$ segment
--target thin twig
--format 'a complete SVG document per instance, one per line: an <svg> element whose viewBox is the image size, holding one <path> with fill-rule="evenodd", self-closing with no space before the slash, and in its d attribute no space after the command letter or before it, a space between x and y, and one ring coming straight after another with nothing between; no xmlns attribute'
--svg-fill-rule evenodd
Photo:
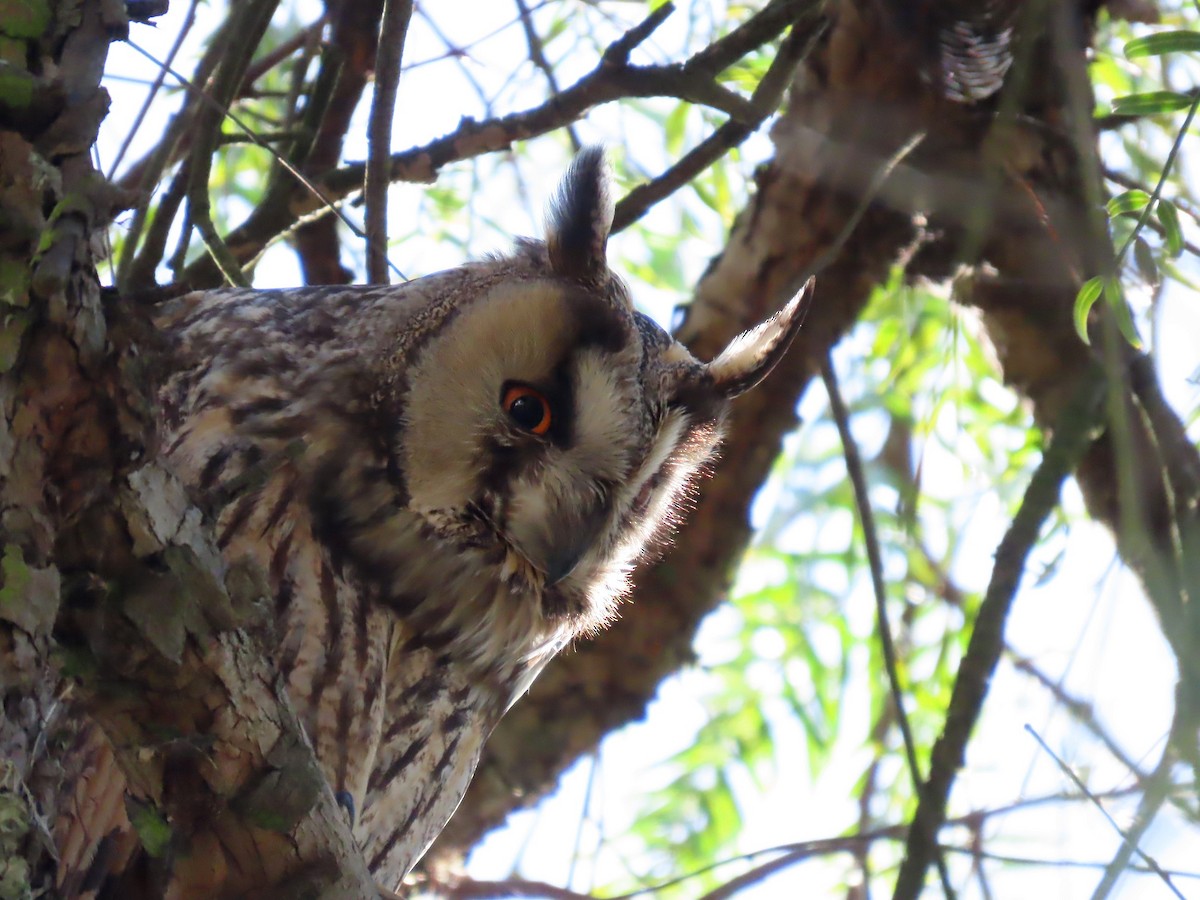
<svg viewBox="0 0 1200 900"><path fill-rule="evenodd" d="M318 44L323 30L328 21L328 14L324 14L300 30L294 35L284 40L247 66L245 80L238 97L245 98L261 95L252 89L253 84L261 77L288 58L298 50Z"/></svg>
<svg viewBox="0 0 1200 900"><path fill-rule="evenodd" d="M1139 190L1148 195L1152 192L1152 187L1127 173L1105 166L1102 170L1104 178L1128 190ZM1171 202L1182 212L1200 224L1200 213L1190 202L1177 198L1172 198Z"/></svg>
<svg viewBox="0 0 1200 900"><path fill-rule="evenodd" d="M530 62L541 72L546 80L552 98L558 95L561 91L553 66L549 62L545 54L543 43L534 26L532 12L524 0L515 0L519 15L519 20L526 39ZM582 144L573 124L565 127L573 149L576 153L581 149Z"/></svg>
<svg viewBox="0 0 1200 900"><path fill-rule="evenodd" d="M765 28L777 35L791 24L824 11L825 3L814 4L805 0L772 0L758 12L726 35L705 47L688 60L687 65L697 72L704 72L714 77L763 44L762 33Z"/></svg>
<svg viewBox="0 0 1200 900"><path fill-rule="evenodd" d="M503 881L483 881L471 879L462 879L451 885L439 885L443 895L451 900L501 900L501 898L546 898L546 900L596 900L591 895L580 893L545 882L516 878Z"/></svg>
<svg viewBox="0 0 1200 900"><path fill-rule="evenodd" d="M155 183L163 169L177 161L189 149L192 133L190 119L195 110L196 95L189 95L188 101L173 120L159 145L121 175L118 181L119 186L128 190ZM264 95L252 88L255 81L302 45L318 43L327 18L323 16L248 65L243 83L237 94L238 99ZM223 32L210 36L206 53L191 80L194 84L205 85L228 40ZM156 80L167 70L160 68ZM114 79L119 77L105 74L106 79ZM166 149L166 154L160 154L160 149Z"/></svg>
<svg viewBox="0 0 1200 900"><path fill-rule="evenodd" d="M813 275L818 274L837 259L849 237L876 197L887 180L907 156L915 150L925 138L925 132L917 132L903 145L878 169L860 200L858 205L843 225L835 239L810 263L809 272Z"/></svg>
<svg viewBox="0 0 1200 900"><path fill-rule="evenodd" d="M1153 190L1134 227L1126 238L1116 256L1116 262L1119 266L1138 234L1145 225L1157 204L1175 161L1181 148L1184 138L1189 132L1191 124L1200 108L1200 92L1197 92L1189 107L1183 123L1172 144Z"/></svg>
<svg viewBox="0 0 1200 900"><path fill-rule="evenodd" d="M385 0L375 59L375 83L368 128L369 147L364 186L368 283L387 284L389 280L387 253L387 200L389 181L387 176L390 160L392 126L405 41L413 6L412 0Z"/></svg>
<svg viewBox="0 0 1200 900"><path fill-rule="evenodd" d="M163 67L158 67L153 81L141 106L125 136L116 156L110 165L106 178L112 181L133 139L140 129L143 122L165 79L166 71ZM190 0L184 21L166 57L166 65L173 63L195 22L196 12L199 0Z"/></svg>
<svg viewBox="0 0 1200 900"><path fill-rule="evenodd" d="M748 862L769 854L785 857L793 864L813 857L846 852L857 856L864 847L881 840L902 840L908 829L904 824L894 824L843 836L777 845L727 857L670 879L617 895L608 896L605 900L628 900L660 894L696 878L737 862ZM464 879L433 884L439 893L455 900L490 897L539 896L538 890L546 889L562 897L563 888L538 882L512 878L499 881ZM947 820L946 824L980 828L991 818L1029 810L1046 804L1084 801L1086 796L1070 793L1057 793L1023 799L1004 806L974 812ZM946 852L975 855L982 858L1019 864L1054 866L1059 861L1001 856L971 847L942 846ZM1139 789L1133 786L1092 795L1103 799L1128 797ZM1062 861L1065 866L1103 869L1107 863L1095 862ZM1174 877L1200 878L1200 873L1170 871ZM775 859L768 861L772 872L780 868ZM1142 867L1130 867L1130 871L1151 872Z"/></svg>
<svg viewBox="0 0 1200 900"><path fill-rule="evenodd" d="M904 744L906 759L915 792L920 796L923 791L924 780L917 757L916 745L904 703L904 689L900 681L895 644L887 615L887 594L883 574L882 553L869 496L868 486L858 448L849 427L849 414L839 389L831 358L827 353L821 362L821 375L829 397L831 411L841 440L846 466L853 488L856 506L863 530L869 570L875 598L882 652L894 709ZM937 853L936 859L947 899L955 896L944 859ZM936 832L932 830L927 838L936 846Z"/></svg>
<svg viewBox="0 0 1200 900"><path fill-rule="evenodd" d="M458 69L460 76L470 85L478 100L485 116L489 117L493 115L493 99L475 74L475 66L467 64L475 62L463 46L456 45L453 40L443 29L426 5L418 5L415 10L423 19L427 27L446 49L442 58L453 60ZM501 93L515 75L515 70L510 73L497 93ZM407 66L411 70L415 66Z"/></svg>
<svg viewBox="0 0 1200 900"><path fill-rule="evenodd" d="M217 232L211 216L210 176L224 113L228 109L244 80L245 72L278 4L278 0L253 0L235 8L228 22L229 32L220 63L215 70L210 89L204 93L213 102L201 106L196 115L194 137L189 153L188 209L193 225L199 232L212 259L228 282L235 285L247 285L248 281L237 259Z"/></svg>
<svg viewBox="0 0 1200 900"><path fill-rule="evenodd" d="M615 207L612 232L619 232L640 218L648 209L692 180L734 147L740 144L761 126L762 122L776 111L799 63L806 57L827 28L828 22L819 7L813 7L804 20L795 23L751 97L750 103L758 111L752 120L731 120L724 123L709 136L656 178L631 190Z"/></svg>
<svg viewBox="0 0 1200 900"><path fill-rule="evenodd" d="M628 64L628 58L633 49L645 42L675 10L673 2L665 2L653 10L639 23L631 28L607 48L602 57L602 65L613 67L622 67Z"/></svg>
<svg viewBox="0 0 1200 900"><path fill-rule="evenodd" d="M1176 760L1176 756L1169 742L1157 767L1150 777L1148 786L1142 796L1134 821L1092 895L1092 900L1106 900L1121 875L1129 868L1130 860L1168 796L1171 785L1171 770ZM1170 881L1155 863L1154 868L1165 881Z"/></svg>
<svg viewBox="0 0 1200 900"><path fill-rule="evenodd" d="M357 108L368 81L368 72L378 42L378 21L363 20L354 5L340 4L331 18L328 39L320 46L319 61L313 81L304 87L305 102L299 124L302 136L285 154L293 166L307 175L317 175L336 165L340 159L353 110ZM304 282L308 284L341 284L350 282L354 275L340 262L339 218L331 217L297 230L292 244L300 265ZM296 191L296 181L282 165L276 165L271 171L269 184L259 204L267 209L285 207Z"/></svg>
<svg viewBox="0 0 1200 900"><path fill-rule="evenodd" d="M179 111L173 116L162 137L152 150L122 176L119 186L125 190L142 192L149 195L176 154L198 113L202 91L189 92ZM146 283L132 284L128 275L135 267L135 257L141 233L150 214L150 204L146 203L138 206L126 234L117 267L116 282L122 289L146 287ZM225 35L233 23L231 17L219 30L197 64L193 79L200 84L206 84L220 61ZM128 46L145 56L158 67L159 72L171 72L170 67L163 65L127 38ZM151 272L160 260L146 261L143 253L138 270Z"/></svg>
<svg viewBox="0 0 1200 900"><path fill-rule="evenodd" d="M1094 705L1073 696L1064 689L1061 683L1054 680L1036 666L1032 660L1018 655L1010 649L1009 653L1014 669L1031 677L1052 694L1056 702L1100 741L1108 752L1129 771L1140 784L1146 776L1133 759L1129 757L1110 734L1104 729L1095 713Z"/></svg>
<svg viewBox="0 0 1200 900"><path fill-rule="evenodd" d="M1137 847L1136 842L1115 820L1072 769L1049 747L1043 739L1030 725L1026 724L1025 729L1054 761L1059 768L1076 786L1084 794L1088 797L1122 839L1123 843L1131 847L1143 860L1163 881L1180 900L1187 900L1173 883L1167 874L1154 859Z"/></svg>
<svg viewBox="0 0 1200 900"><path fill-rule="evenodd" d="M154 217L142 243L142 251L133 261L128 272L128 282L119 282L126 291L130 285L147 286L155 283L155 271L160 261L165 260L165 249L172 223L185 196L189 177L186 161L178 169L165 191L160 194ZM176 265L168 263L174 272L182 267L182 256ZM186 248L186 241L180 244Z"/></svg>
<svg viewBox="0 0 1200 900"><path fill-rule="evenodd" d="M362 229L341 210L339 201L344 200L346 196L330 197L328 192L306 177L269 144L261 140L256 133L228 108L221 107L216 101L181 74L168 67L163 67L188 90L196 95L204 105L220 110L222 115L243 131L251 141L271 154L274 160L298 181L302 186L323 203L321 214L333 214L358 238L365 240L366 235ZM158 64L164 65L142 48L131 42L127 42L132 48ZM227 237L227 243L236 243L238 230ZM397 276L404 277L398 268L392 267ZM365 175L365 169L360 167L359 171ZM294 224L302 224L298 219Z"/></svg>
<svg viewBox="0 0 1200 900"><path fill-rule="evenodd" d="M1101 861L1087 861L1056 858L1052 859L1043 859L1003 854L986 851L976 851L972 848L943 845L942 849L948 853L977 855L981 858L1009 865L1040 866L1056 869L1065 869L1070 868L1100 870L1106 867L1108 863ZM1161 869L1157 871L1145 866L1130 866L1127 870L1144 875L1164 873L1175 878L1200 879L1200 872Z"/></svg>

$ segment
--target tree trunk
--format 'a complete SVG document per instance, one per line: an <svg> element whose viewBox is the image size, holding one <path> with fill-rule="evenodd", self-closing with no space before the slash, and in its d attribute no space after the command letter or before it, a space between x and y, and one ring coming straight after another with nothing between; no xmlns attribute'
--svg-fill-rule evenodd
<svg viewBox="0 0 1200 900"><path fill-rule="evenodd" d="M200 517L177 482L153 460L153 337L133 308L103 301L93 257L120 198L92 166L89 153L109 101L99 83L109 42L126 34L124 5L95 2L23 5L24 18L6 16L3 27L30 65L16 76L24 90L6 94L0 144L5 319L0 450L4 578L0 622L2 817L21 826L3 830L0 875L16 897L60 883L69 894L125 862L138 840L147 849L117 891L123 896L286 895L290 885L310 896L369 896L374 885L284 693L261 650L260 583L251 572L223 570ZM102 810L85 809L93 833L81 835L77 801L86 794ZM56 872L50 853L55 840L64 850Z"/></svg>

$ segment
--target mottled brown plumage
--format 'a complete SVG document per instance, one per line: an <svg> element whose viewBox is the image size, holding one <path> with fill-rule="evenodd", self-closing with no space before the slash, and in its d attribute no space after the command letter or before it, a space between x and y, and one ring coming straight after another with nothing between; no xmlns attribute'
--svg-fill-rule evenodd
<svg viewBox="0 0 1200 900"><path fill-rule="evenodd" d="M328 779L354 819L354 832L378 880L397 884L442 828L466 790L488 733L551 657L576 637L607 624L643 549L675 519L688 484L715 448L728 399L763 377L788 344L801 319L800 298L706 366L633 307L625 287L609 270L603 254L612 215L600 151L588 150L576 160L559 191L545 242L521 241L512 255L475 262L396 287L320 287L283 291L222 290L189 294L165 305L156 319L168 340L174 370L160 394L163 458L215 520L218 545L227 563L251 560L266 574L277 620L277 664Z"/></svg>

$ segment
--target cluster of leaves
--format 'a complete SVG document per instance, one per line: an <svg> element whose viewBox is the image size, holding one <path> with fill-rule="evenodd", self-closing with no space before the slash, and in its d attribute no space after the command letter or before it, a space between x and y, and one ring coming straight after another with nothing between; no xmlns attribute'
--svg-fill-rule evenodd
<svg viewBox="0 0 1200 900"><path fill-rule="evenodd" d="M1115 49L1100 53L1091 73L1102 103L1097 117L1116 123L1120 154L1128 160L1128 165L1105 171L1117 190L1105 205L1116 252L1117 272L1088 279L1080 288L1075 305L1075 324L1083 340L1088 341L1088 313L1102 295L1129 342L1141 346L1121 285L1135 279L1156 293L1164 276L1189 287L1195 287L1177 264L1187 245L1180 209L1194 222L1196 216L1190 181L1178 170L1177 158L1200 104L1200 91L1169 89L1174 80L1195 78L1200 33L1184 26L1132 37L1127 26L1111 22L1105 44ZM1174 24L1188 26L1186 6ZM1120 271L1127 262L1131 271Z"/></svg>

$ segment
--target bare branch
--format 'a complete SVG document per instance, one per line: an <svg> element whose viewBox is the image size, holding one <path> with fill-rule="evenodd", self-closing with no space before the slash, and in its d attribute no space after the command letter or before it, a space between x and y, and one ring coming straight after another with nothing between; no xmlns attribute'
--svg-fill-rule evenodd
<svg viewBox="0 0 1200 900"><path fill-rule="evenodd" d="M665 2L656 8L640 23L632 28L609 46L602 56L602 63L612 67L621 67L628 64L628 58L633 49L645 42L675 10L673 2Z"/></svg>
<svg viewBox="0 0 1200 900"><path fill-rule="evenodd" d="M515 0L518 10L520 23L526 39L530 62L542 73L550 90L551 99L560 94L561 90L553 68L545 54L543 43L534 26L532 12L525 0ZM583 146L573 125L568 125L566 129L574 151L578 152Z"/></svg>
<svg viewBox="0 0 1200 900"><path fill-rule="evenodd" d="M849 413L841 396L831 358L826 356L821 365L822 378L828 394L832 414L841 440L846 466L855 494L855 503L862 528L875 600L881 648L887 673L894 712L902 735L909 772L916 793L921 794L924 781L917 756L916 746L904 701L904 688L900 681L897 654L887 613L887 596L883 573L882 555L860 454L849 425ZM955 895L944 859L936 851L936 827L925 836L935 849L934 855L946 896L952 899Z"/></svg>
<svg viewBox="0 0 1200 900"><path fill-rule="evenodd" d="M1053 695L1055 701L1099 740L1108 752L1132 774L1139 784L1143 782L1146 776L1137 763L1117 743L1099 721L1091 704L1068 693L1059 682L1054 681L1031 660L1017 655L1009 650L1013 668L1031 677Z"/></svg>
<svg viewBox="0 0 1200 900"><path fill-rule="evenodd" d="M195 23L198 0L190 0L184 21L165 59L166 66L159 68L143 102L129 128L116 156L110 164L107 176L110 181L114 178L132 141L139 130L167 75L167 68L173 64L185 40Z"/></svg>
<svg viewBox="0 0 1200 900"><path fill-rule="evenodd" d="M375 63L375 85L368 128L369 154L365 174L367 266L368 282L374 284L388 284L387 231L387 174L391 145L392 125L406 34L413 7L412 0L385 0Z"/></svg>
<svg viewBox="0 0 1200 900"><path fill-rule="evenodd" d="M330 27L329 40L321 55L321 63L304 111L304 127L311 135L308 145L293 147L292 158L308 177L337 165L353 114L369 80L369 67L376 54L382 0L367 2L337 4ZM353 280L353 273L341 263L338 223L347 224L347 217L330 215L298 224L290 236L300 262L306 284L344 284ZM287 205L296 184L287 171L274 172L272 182L260 206L268 209ZM347 226L353 235L358 229L352 223Z"/></svg>
<svg viewBox="0 0 1200 900"><path fill-rule="evenodd" d="M1176 896L1180 900L1187 900L1156 861L1136 845L1150 821L1136 821L1134 829L1126 830L1121 827L1074 771L1054 752L1031 726L1026 723L1025 730L1032 735L1044 752L1050 756L1059 768L1093 804L1119 835L1129 854L1136 853ZM1151 820L1166 795L1161 791L1155 791L1144 795L1139 812L1149 812ZM1093 896L1095 900L1100 900L1108 894L1115 880L1112 863L1106 869L1106 873ZM1170 759L1170 749L1163 758ZM1160 786L1170 783L1160 779ZM1117 861L1124 854L1118 854Z"/></svg>
<svg viewBox="0 0 1200 900"><path fill-rule="evenodd" d="M775 58L752 95L749 104L758 111L753 119L746 121L728 121L658 177L633 189L617 204L614 215L613 232L623 230L643 215L651 207L689 182L758 129L764 120L777 111L785 90L792 80L797 66L808 54L825 29L827 22L818 8L813 7L806 18L793 24L788 36L781 44Z"/></svg>
<svg viewBox="0 0 1200 900"><path fill-rule="evenodd" d="M1149 868L1178 896L1182 895L1172 882L1170 877L1157 862L1152 860L1138 849L1141 842L1170 793L1173 784L1171 776L1177 757L1170 740L1167 745L1154 772L1150 776L1146 788L1141 798L1134 821L1123 835L1123 841L1093 893L1093 900L1104 900L1110 893L1123 872L1128 869L1132 857L1136 853L1148 861ZM1178 708L1174 717L1176 729L1186 720Z"/></svg>

